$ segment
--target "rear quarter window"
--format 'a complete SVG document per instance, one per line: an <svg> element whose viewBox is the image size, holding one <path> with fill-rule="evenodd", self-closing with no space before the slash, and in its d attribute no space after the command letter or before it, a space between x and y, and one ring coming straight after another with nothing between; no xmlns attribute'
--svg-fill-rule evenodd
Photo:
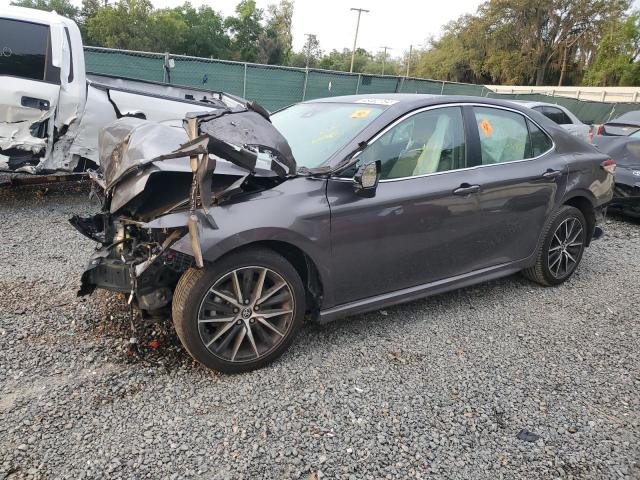
<svg viewBox="0 0 640 480"><path fill-rule="evenodd" d="M529 131L530 139L531 152L530 153L532 157L536 157L543 154L551 149L553 145L552 141L548 135L543 131L535 124L531 121L527 119L527 123Z"/></svg>
<svg viewBox="0 0 640 480"><path fill-rule="evenodd" d="M49 26L10 19L0 19L0 75L8 75L35 80L59 83L59 69L50 65L51 51Z"/></svg>

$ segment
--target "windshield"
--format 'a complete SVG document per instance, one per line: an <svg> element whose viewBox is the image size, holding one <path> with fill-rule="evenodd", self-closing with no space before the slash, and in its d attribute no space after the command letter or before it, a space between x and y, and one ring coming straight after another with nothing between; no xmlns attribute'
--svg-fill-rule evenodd
<svg viewBox="0 0 640 480"><path fill-rule="evenodd" d="M288 141L298 166L310 168L318 167L327 160L365 127L383 112L386 106L377 105L348 103L301 103L277 112L271 116L272 123Z"/></svg>

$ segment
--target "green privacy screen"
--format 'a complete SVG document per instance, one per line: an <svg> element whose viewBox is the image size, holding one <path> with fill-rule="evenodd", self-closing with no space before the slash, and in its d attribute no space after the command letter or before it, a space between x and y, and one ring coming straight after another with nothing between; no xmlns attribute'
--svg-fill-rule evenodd
<svg viewBox="0 0 640 480"><path fill-rule="evenodd" d="M633 103L612 103L585 101L563 97L555 97L539 94L497 94L481 85L466 84L423 79L350 73L255 64L176 55L169 55L175 65L170 71L170 84L181 85L223 91L255 101L273 111L304 100L343 95L385 93L411 93L445 95L467 95L516 100L534 100L564 105L585 123L602 123L625 112L639 109L640 105ZM157 82L167 82L164 69L165 54L108 49L93 47L85 47L86 70L91 73L118 76Z"/></svg>

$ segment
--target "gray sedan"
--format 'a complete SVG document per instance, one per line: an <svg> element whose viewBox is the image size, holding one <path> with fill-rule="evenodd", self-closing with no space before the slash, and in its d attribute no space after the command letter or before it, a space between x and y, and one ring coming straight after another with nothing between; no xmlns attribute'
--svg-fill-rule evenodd
<svg viewBox="0 0 640 480"><path fill-rule="evenodd" d="M532 101L515 101L513 102L528 107L542 114L557 124L561 126L573 135L590 143L593 137L593 130L591 126L584 123L566 107L552 103Z"/></svg>
<svg viewBox="0 0 640 480"><path fill-rule="evenodd" d="M80 231L100 244L83 275L81 295L101 287L127 293L135 306L149 314L171 313L176 330L187 351L202 364L227 373L255 369L282 355L306 317L324 322L520 272L546 287L566 281L578 267L585 249L601 232L597 225L612 194L614 164L591 146L579 140L536 111L509 102L471 97L382 94L328 98L297 104L271 115L256 105L224 109L187 119L184 130L125 117L103 131L101 164L105 170L94 178L103 191L103 210L91 217L74 217L72 222Z"/></svg>

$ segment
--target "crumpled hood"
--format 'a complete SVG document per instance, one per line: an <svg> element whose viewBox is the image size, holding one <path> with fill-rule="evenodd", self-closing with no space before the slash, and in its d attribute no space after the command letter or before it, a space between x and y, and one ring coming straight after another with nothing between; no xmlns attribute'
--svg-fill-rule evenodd
<svg viewBox="0 0 640 480"><path fill-rule="evenodd" d="M127 171L140 165L144 160L158 157L166 153L175 151L188 141L188 137L184 129L156 123L132 117L124 117L115 121L101 130L99 138L100 152L100 162L106 189L111 188L122 176Z"/></svg>
<svg viewBox="0 0 640 480"><path fill-rule="evenodd" d="M198 124L198 141L190 141L186 130L133 117L122 117L101 130L99 139L102 176L101 184L106 191L112 191L110 211L114 213L143 191L152 175L159 172L176 172L191 173L189 155L207 153L213 156L213 161L208 162L208 174L227 175L240 178L249 174L260 177L285 177L296 174L296 163L288 143L271 123L266 112L248 109L223 109L209 113L189 115L187 119L196 117Z"/></svg>

